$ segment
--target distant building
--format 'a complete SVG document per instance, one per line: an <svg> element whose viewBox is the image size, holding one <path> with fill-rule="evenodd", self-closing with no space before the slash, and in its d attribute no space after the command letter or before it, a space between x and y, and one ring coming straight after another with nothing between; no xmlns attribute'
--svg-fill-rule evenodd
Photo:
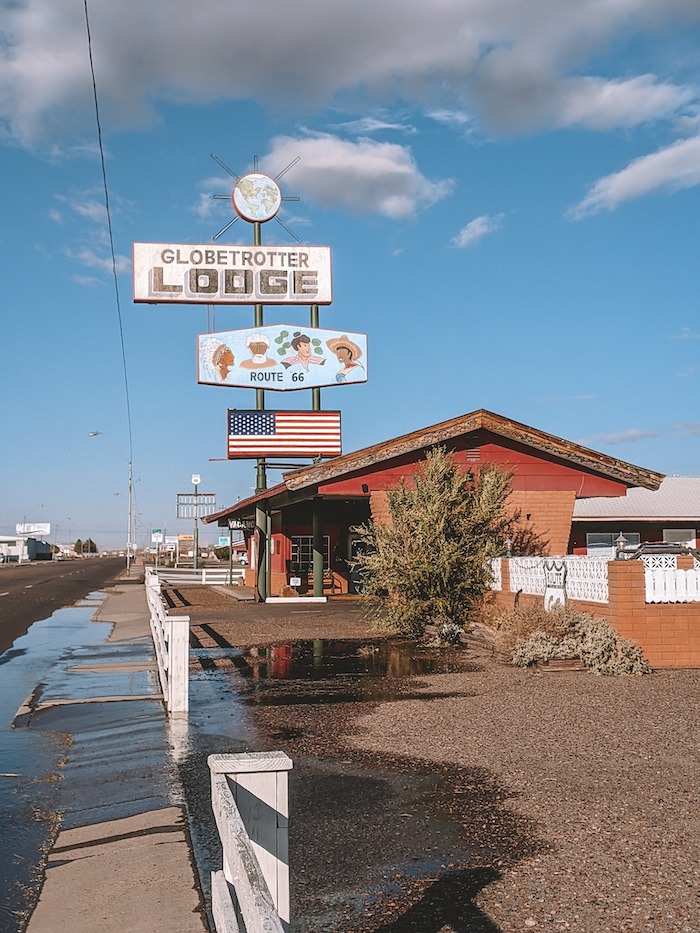
<svg viewBox="0 0 700 933"><path fill-rule="evenodd" d="M0 536L0 562L17 562L52 559L51 546L45 541L31 537L15 536Z"/></svg>
<svg viewBox="0 0 700 933"><path fill-rule="evenodd" d="M700 477L666 476L658 489L631 488L624 497L601 497L581 498L576 500L573 513L571 551L578 554L614 554L616 540L622 535L627 542L627 549L646 543L684 544L694 548L699 546L700 520Z"/></svg>

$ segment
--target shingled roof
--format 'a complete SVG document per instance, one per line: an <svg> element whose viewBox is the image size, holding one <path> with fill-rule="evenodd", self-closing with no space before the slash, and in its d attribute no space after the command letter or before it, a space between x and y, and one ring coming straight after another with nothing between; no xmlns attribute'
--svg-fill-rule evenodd
<svg viewBox="0 0 700 933"><path fill-rule="evenodd" d="M624 497L599 497L583 498L575 502L573 516L576 521L604 521L613 519L638 520L645 521L662 520L675 522L689 520L695 522L700 520L700 476L666 476L658 490L631 488Z"/></svg>
<svg viewBox="0 0 700 933"><path fill-rule="evenodd" d="M457 437L480 430L489 432L618 481L628 486L656 490L664 478L663 474L636 466L504 417L484 409L476 411L320 463L315 463L285 474L283 482L254 496L238 502L233 506L207 517L204 521L211 522L234 513L240 513L258 502L270 499L284 492L297 492L422 449L444 444Z"/></svg>

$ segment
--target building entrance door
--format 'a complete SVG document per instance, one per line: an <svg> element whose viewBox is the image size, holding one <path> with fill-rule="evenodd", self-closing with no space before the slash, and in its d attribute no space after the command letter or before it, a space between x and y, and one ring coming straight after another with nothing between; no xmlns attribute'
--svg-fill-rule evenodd
<svg viewBox="0 0 700 933"><path fill-rule="evenodd" d="M362 592L362 576L361 571L352 564L357 557L365 553L366 547L364 540L358 534L350 533L348 541L348 563L349 567L348 588L349 593L358 593Z"/></svg>

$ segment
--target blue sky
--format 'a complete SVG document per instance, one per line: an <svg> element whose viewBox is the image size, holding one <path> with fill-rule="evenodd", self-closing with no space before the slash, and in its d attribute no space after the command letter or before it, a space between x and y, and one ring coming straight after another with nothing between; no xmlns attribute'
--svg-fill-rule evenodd
<svg viewBox="0 0 700 933"><path fill-rule="evenodd" d="M50 521L59 539L90 536L104 547L126 542L127 457L132 450L138 543L145 544L153 527L187 534L191 523L175 519L175 494L190 491L193 472L222 507L252 492L255 464L226 462L226 409L255 407L252 390L196 384L196 335L210 329L204 307L133 304L130 266L132 242L207 243L232 218L230 178L211 157L212 152L239 176L254 168L276 175L299 158L279 182L287 201L278 217L305 243L332 247L334 302L321 310L320 327L368 334L369 381L322 390L322 406L342 409L345 452L483 407L642 466L668 473L700 474L700 414L698 407L700 188L700 0L487 0L313 2L272 0L262 8L230 0L87 2L117 271L113 278L83 2L79 0L6 0L2 5L0 53L1 239L3 278L0 534L13 533L16 521ZM217 307L215 330L252 327L252 307ZM305 308L265 308L265 324L310 322ZM268 393L266 407L309 408L309 392ZM262 227L264 244L294 243L274 219ZM252 243L252 226L241 220L222 239L229 243Z"/></svg>

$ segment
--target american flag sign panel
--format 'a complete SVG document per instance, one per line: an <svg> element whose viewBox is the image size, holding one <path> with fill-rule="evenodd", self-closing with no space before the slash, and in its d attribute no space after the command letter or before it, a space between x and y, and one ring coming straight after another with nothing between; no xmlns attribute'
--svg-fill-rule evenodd
<svg viewBox="0 0 700 933"><path fill-rule="evenodd" d="M340 411L280 411L236 410L228 409L228 458L252 458L268 456L335 456L342 454Z"/></svg>

